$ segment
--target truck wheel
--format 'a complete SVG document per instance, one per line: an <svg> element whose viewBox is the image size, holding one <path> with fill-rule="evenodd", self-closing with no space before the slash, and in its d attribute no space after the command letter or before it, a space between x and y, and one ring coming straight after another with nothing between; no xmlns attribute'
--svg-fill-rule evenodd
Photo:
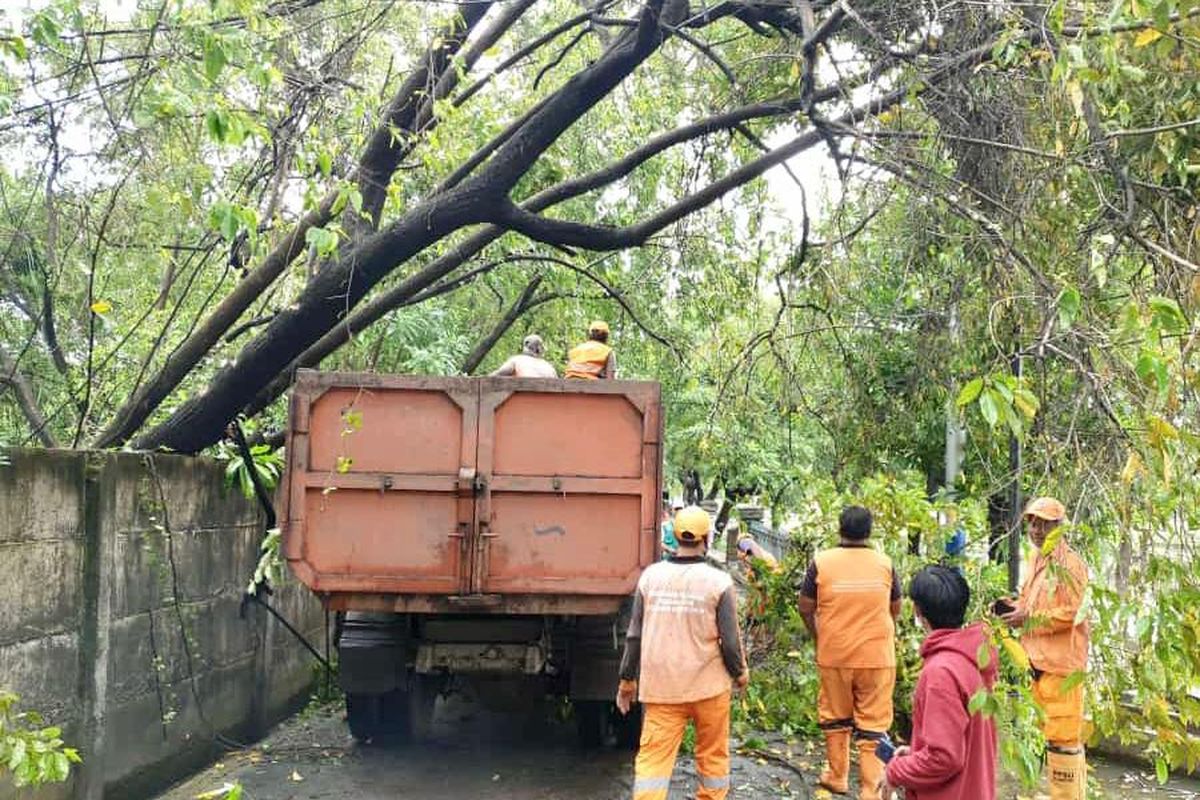
<svg viewBox="0 0 1200 800"><path fill-rule="evenodd" d="M614 710L616 744L619 749L629 751L636 751L639 745L643 719L643 706L637 702L626 716Z"/></svg>
<svg viewBox="0 0 1200 800"><path fill-rule="evenodd" d="M607 701L578 700L573 702L578 737L580 743L584 748L591 749L599 748L603 745L608 732L609 710Z"/></svg>
<svg viewBox="0 0 1200 800"><path fill-rule="evenodd" d="M347 720L351 734L357 740L364 743L369 743L384 732L384 695L375 694L347 693L346 698Z"/></svg>
<svg viewBox="0 0 1200 800"><path fill-rule="evenodd" d="M439 684L436 676L415 674L411 676L407 698L407 735L414 741L418 742L429 738L432 732L433 719Z"/></svg>

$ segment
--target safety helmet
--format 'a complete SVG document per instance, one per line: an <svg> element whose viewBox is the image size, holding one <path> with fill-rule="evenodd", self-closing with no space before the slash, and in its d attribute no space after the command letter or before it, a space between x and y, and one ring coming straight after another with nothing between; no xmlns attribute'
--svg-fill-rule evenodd
<svg viewBox="0 0 1200 800"><path fill-rule="evenodd" d="M709 515L703 508L694 505L683 508L676 513L674 519L674 531L676 538L682 542L695 543L706 540L711 528L711 521Z"/></svg>
<svg viewBox="0 0 1200 800"><path fill-rule="evenodd" d="M1030 502L1025 508L1023 516L1028 517L1036 517L1048 521L1060 522L1065 518L1065 507L1061 502L1052 497L1038 497Z"/></svg>
<svg viewBox="0 0 1200 800"><path fill-rule="evenodd" d="M595 332L608 334L610 332L609 325L604 321L597 320L590 323L589 328L589 333Z"/></svg>

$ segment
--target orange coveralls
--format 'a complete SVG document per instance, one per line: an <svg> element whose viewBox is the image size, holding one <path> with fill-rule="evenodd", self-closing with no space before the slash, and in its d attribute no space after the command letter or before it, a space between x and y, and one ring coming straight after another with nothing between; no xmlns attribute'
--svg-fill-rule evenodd
<svg viewBox="0 0 1200 800"><path fill-rule="evenodd" d="M1043 731L1048 743L1059 747L1076 748L1083 743L1083 684L1076 678L1075 685L1064 692L1063 685L1072 674L1086 672L1090 629L1086 620L1075 622L1088 582L1086 563L1061 539L1049 554L1035 553L1017 603L1028 614L1029 622L1020 639L1034 671L1033 695L1045 714Z"/></svg>
<svg viewBox="0 0 1200 800"><path fill-rule="evenodd" d="M695 754L699 783L695 800L725 800L730 790L729 730L732 680L746 670L737 621L736 596L730 575L705 563L703 557L675 557L649 566L640 577L620 670L621 683L637 680L638 697L644 708L643 727L635 763L634 800L666 800L675 761L689 718L696 724Z"/></svg>
<svg viewBox="0 0 1200 800"><path fill-rule="evenodd" d="M600 342L589 340L574 347L569 351L567 367L564 373L564 378L585 379L599 379L605 370L612 348ZM607 374L605 377L610 378L615 377Z"/></svg>
<svg viewBox="0 0 1200 800"><path fill-rule="evenodd" d="M825 734L828 766L820 780L830 791L847 791L851 733L858 741L861 800L876 800L879 796L877 784L884 767L874 753L876 742L890 729L893 719L893 692L895 681L895 624L891 608L900 596L899 582L889 558L864 543L860 546L843 545L817 553L801 588L801 595L815 601L817 632L817 661L820 679L818 702L819 724Z"/></svg>

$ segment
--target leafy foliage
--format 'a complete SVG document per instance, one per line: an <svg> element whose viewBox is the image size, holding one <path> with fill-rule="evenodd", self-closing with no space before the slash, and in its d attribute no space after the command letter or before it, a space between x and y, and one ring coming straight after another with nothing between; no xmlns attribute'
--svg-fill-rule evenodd
<svg viewBox="0 0 1200 800"><path fill-rule="evenodd" d="M61 783L68 779L72 764L80 764L82 760L77 750L66 746L61 737L61 729L54 726L45 726L41 716L33 711L18 711L19 697L11 692L0 690L0 777L8 772L15 787L38 786L50 783Z"/></svg>

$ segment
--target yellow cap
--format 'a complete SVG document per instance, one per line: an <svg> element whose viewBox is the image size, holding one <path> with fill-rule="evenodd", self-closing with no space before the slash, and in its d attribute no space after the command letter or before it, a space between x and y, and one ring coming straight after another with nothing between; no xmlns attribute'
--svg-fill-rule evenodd
<svg viewBox="0 0 1200 800"><path fill-rule="evenodd" d="M711 521L709 515L702 507L692 505L679 510L674 517L674 532L679 541L693 543L705 540L711 529Z"/></svg>
<svg viewBox="0 0 1200 800"><path fill-rule="evenodd" d="M604 321L597 320L590 323L588 330L592 332L610 333L609 325Z"/></svg>
<svg viewBox="0 0 1200 800"><path fill-rule="evenodd" d="M1028 517L1036 517L1044 520L1057 522L1065 519L1065 507L1060 501L1051 497L1040 497L1033 500L1026 506L1023 516Z"/></svg>

